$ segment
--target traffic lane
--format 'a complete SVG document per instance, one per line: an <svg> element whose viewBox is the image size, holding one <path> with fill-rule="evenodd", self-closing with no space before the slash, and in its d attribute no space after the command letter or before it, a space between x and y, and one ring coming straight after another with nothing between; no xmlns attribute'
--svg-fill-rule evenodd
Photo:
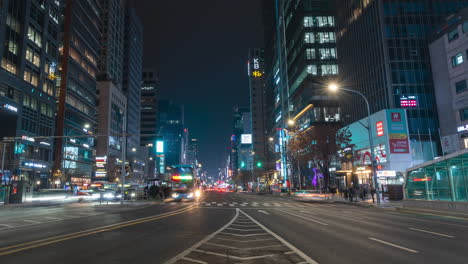
<svg viewBox="0 0 468 264"><path fill-rule="evenodd" d="M347 263L351 262L364 263L439 263L449 260L453 263L462 263L466 262L467 257L457 256L453 256L450 251L438 250L436 254L431 250L422 250L419 253L408 251L414 249L406 245L407 241L401 241L399 236L401 232L394 232L394 236L377 232L374 228L372 231L365 228L366 223L362 221L362 226L357 225L356 222L352 222L347 219L336 218L332 220L310 215L295 213L295 215L288 214L277 210L269 210L263 209L268 215L258 210L250 209L244 210L250 212L253 217L278 234L320 263ZM416 240L421 240L416 250L421 248L421 245L428 246L431 242L430 238L426 237L417 236ZM317 221L328 224L326 226L317 222ZM380 242L370 239L370 238L378 239ZM384 244L390 243L394 245Z"/></svg>
<svg viewBox="0 0 468 264"><path fill-rule="evenodd" d="M291 210L289 209L282 212L289 212L295 215L323 222L338 232L343 233L355 234L361 237L370 239L375 241L379 240L395 244L409 249L418 251L426 256L430 256L433 259L438 259L439 263L448 258L456 263L464 263L468 258L468 254L466 251L466 239L460 236L450 236L445 233L439 233L435 232L431 229L423 229L415 227L415 224L401 227L399 224L383 224L369 219L354 217L343 217L337 214L321 212L316 209L300 210Z"/></svg>
<svg viewBox="0 0 468 264"><path fill-rule="evenodd" d="M152 221L102 232L47 245L0 257L0 263L44 263L48 262L57 263L137 263L143 262L162 263L190 247L227 223L235 215L235 210L210 210L195 208L184 212Z"/></svg>
<svg viewBox="0 0 468 264"><path fill-rule="evenodd" d="M11 228L0 230L0 247L3 247L15 244L32 241L54 236L58 236L71 233L114 224L132 220L166 213L195 205L191 203L175 203L173 204L159 204L132 210L118 211L111 211L107 213L93 216L68 219L61 221L54 221L15 228Z"/></svg>
<svg viewBox="0 0 468 264"><path fill-rule="evenodd" d="M451 235L462 238L468 239L468 221L463 219L456 219L439 216L413 215L403 214L385 209L381 209L367 208L343 205L311 204L307 204L312 208L324 214L328 213L337 215L343 218L356 219L365 219L381 225L390 225L402 228L414 228Z"/></svg>
<svg viewBox="0 0 468 264"><path fill-rule="evenodd" d="M321 208L325 210L337 210L342 215L346 215L346 212L352 211L361 216L371 217L376 221L382 221L383 223L390 224L395 223L395 221L412 225L418 222L418 226L426 228L433 228L440 231L457 232L460 230L465 230L468 226L468 222L466 219L446 217L442 216L402 213L395 211L391 211L387 209L362 207L350 204L343 204L323 202L311 202L297 201L289 198L266 195L245 194L239 193L244 196L239 199L243 202L254 202L263 203L268 202L272 203L276 201L288 201L302 205Z"/></svg>

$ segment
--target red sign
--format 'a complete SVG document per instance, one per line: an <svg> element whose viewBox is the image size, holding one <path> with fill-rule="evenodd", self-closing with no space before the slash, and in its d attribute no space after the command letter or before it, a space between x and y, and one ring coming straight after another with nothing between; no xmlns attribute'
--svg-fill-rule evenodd
<svg viewBox="0 0 468 264"><path fill-rule="evenodd" d="M409 146L408 139L406 138L404 139L391 139L389 140L390 146L390 152L393 153L409 153Z"/></svg>
<svg viewBox="0 0 468 264"><path fill-rule="evenodd" d="M401 114L397 112L393 112L391 113L392 121L393 122L401 122Z"/></svg>
<svg viewBox="0 0 468 264"><path fill-rule="evenodd" d="M379 137L384 135L384 132L383 123L384 122L380 121L376 123L377 136Z"/></svg>

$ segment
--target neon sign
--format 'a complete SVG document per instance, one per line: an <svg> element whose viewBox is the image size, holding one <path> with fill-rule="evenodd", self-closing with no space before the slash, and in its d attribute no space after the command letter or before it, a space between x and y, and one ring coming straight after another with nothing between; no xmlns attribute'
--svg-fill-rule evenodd
<svg viewBox="0 0 468 264"><path fill-rule="evenodd" d="M417 101L417 100L416 96L404 96L400 97L400 103L401 107L406 108L413 108L418 106Z"/></svg>

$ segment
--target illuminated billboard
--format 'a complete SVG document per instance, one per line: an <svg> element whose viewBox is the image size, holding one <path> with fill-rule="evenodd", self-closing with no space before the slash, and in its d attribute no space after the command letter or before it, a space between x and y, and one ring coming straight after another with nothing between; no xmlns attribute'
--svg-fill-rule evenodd
<svg viewBox="0 0 468 264"><path fill-rule="evenodd" d="M252 144L252 134L242 134L241 137L241 144Z"/></svg>
<svg viewBox="0 0 468 264"><path fill-rule="evenodd" d="M164 153L164 141L160 140L159 140L157 141L156 142L156 153L159 154Z"/></svg>

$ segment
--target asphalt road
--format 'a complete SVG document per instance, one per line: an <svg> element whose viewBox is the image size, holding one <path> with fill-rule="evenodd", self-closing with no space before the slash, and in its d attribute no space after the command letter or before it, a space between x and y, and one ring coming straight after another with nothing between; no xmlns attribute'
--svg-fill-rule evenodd
<svg viewBox="0 0 468 264"><path fill-rule="evenodd" d="M294 201L287 198L241 193L207 193L199 203L140 203L122 206L115 204L108 205L82 204L34 208L0 209L0 263L200 263L441 263L468 263L468 221L461 218L403 212L387 209L364 208L345 204L314 203Z"/></svg>

